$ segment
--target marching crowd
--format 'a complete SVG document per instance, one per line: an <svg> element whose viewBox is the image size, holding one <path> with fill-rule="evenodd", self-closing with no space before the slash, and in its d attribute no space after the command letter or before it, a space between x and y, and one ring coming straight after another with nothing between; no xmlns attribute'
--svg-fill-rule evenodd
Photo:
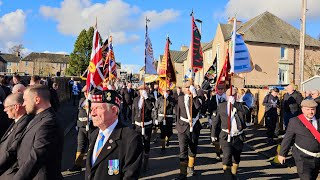
<svg viewBox="0 0 320 180"><path fill-rule="evenodd" d="M212 145L218 160L222 159L225 179L237 179L237 173L241 158L242 149L246 140L245 131L246 127L254 124L257 116L256 99L249 89L227 88L225 84L220 84L207 91L189 81L184 82L182 87L178 87L174 90L160 89L157 84L133 86L131 82L110 84L103 82L103 91L95 91L90 97L90 102L86 89L73 79L68 82L70 95L74 105L78 104L77 128L78 132L77 150L73 167L69 171L80 171L86 154L86 164L85 179L91 180L106 179L138 179L141 173L148 171L150 143L160 129L160 154L165 154L173 133L173 127L177 130L180 151L179 156L179 164L180 174L174 179L187 179L187 175L196 175L195 164L197 157L200 132L201 128L210 128ZM57 91L57 84L48 79L42 79L37 76L32 76L28 86L17 75L13 77L11 88L6 77L0 77L0 106L1 124L7 122L8 126L2 126L3 130L0 146L0 179L50 179L55 180L62 179L61 172L61 164L63 141L62 128L57 121L56 112L59 107ZM316 179L318 175L320 166L320 136L319 107L320 99L318 91L307 92L304 96L296 90L294 85L288 85L282 99L279 98L279 89L273 87L263 100L265 124L267 131L268 143L274 143L274 138L279 121L279 112L282 113L285 131L278 160L283 164L291 146L300 179ZM200 123L200 118L208 118L208 124L204 125Z"/></svg>

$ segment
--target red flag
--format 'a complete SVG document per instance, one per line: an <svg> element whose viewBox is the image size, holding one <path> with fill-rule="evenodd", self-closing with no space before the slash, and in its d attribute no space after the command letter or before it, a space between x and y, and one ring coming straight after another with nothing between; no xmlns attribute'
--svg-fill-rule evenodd
<svg viewBox="0 0 320 180"><path fill-rule="evenodd" d="M160 92L162 95L162 90L166 88L171 89L175 86L176 80L176 76L173 64L171 58L169 46L171 43L169 38L167 38L166 46L165 48L165 52L161 63L159 67L159 86Z"/></svg>
<svg viewBox="0 0 320 180"><path fill-rule="evenodd" d="M194 17L192 12L192 33L191 50L191 63L192 71L195 73L201 69L203 68L203 54L201 44L201 35L199 30L195 22Z"/></svg>
<svg viewBox="0 0 320 180"><path fill-rule="evenodd" d="M103 73L103 64L102 49L100 43L100 38L99 33L96 27L95 28L93 39L92 50L91 54L91 58L88 69L88 73L86 82L87 88L87 92L89 92L93 90L93 89L97 89L102 90L101 83L102 83L104 78Z"/></svg>
<svg viewBox="0 0 320 180"><path fill-rule="evenodd" d="M227 48L227 52L225 61L221 71L220 72L219 76L216 83L216 88L217 86L217 85L222 84L228 85L230 82L230 78L229 74L230 70L229 53L229 51Z"/></svg>

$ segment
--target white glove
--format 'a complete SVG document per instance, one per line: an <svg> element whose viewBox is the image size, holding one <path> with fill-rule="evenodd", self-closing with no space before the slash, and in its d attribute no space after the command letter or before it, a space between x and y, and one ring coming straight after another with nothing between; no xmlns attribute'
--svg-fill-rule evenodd
<svg viewBox="0 0 320 180"><path fill-rule="evenodd" d="M211 141L213 142L217 141L217 137L211 137Z"/></svg>
<svg viewBox="0 0 320 180"><path fill-rule="evenodd" d="M234 104L235 100L234 96L229 96L228 98L228 102L232 102L230 103Z"/></svg>
<svg viewBox="0 0 320 180"><path fill-rule="evenodd" d="M168 93L164 93L164 97L167 98L168 98L169 94Z"/></svg>
<svg viewBox="0 0 320 180"><path fill-rule="evenodd" d="M197 96L196 90L194 86L192 84L189 88L190 92L192 93L193 97Z"/></svg>
<svg viewBox="0 0 320 180"><path fill-rule="evenodd" d="M147 94L146 90L143 90L142 94L142 98L143 96L145 100L146 99L148 98L148 94Z"/></svg>
<svg viewBox="0 0 320 180"><path fill-rule="evenodd" d="M155 125L158 125L159 124L158 120L155 120Z"/></svg>
<svg viewBox="0 0 320 180"><path fill-rule="evenodd" d="M211 126L212 124L212 119L208 119L208 122Z"/></svg>

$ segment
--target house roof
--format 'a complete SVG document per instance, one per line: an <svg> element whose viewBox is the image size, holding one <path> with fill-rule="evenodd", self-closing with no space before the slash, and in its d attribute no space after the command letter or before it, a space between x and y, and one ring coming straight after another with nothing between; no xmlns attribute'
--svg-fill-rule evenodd
<svg viewBox="0 0 320 180"><path fill-rule="evenodd" d="M208 43L207 43L203 46L202 47L202 51L205 51L212 48L212 46L213 40L212 40Z"/></svg>
<svg viewBox="0 0 320 180"><path fill-rule="evenodd" d="M300 31L296 28L286 22L278 17L267 11L251 19L245 23L238 27L237 31L239 34L243 34L244 41L269 43L291 45L300 45ZM231 34L232 28L233 25L225 24L221 24L221 29L225 40L229 39ZM305 38L305 42L306 46L313 47L320 47L320 41L317 40L306 34Z"/></svg>
<svg viewBox="0 0 320 180"><path fill-rule="evenodd" d="M70 56L68 55L61 54L45 53L41 53L33 52L29 54L29 55L22 59L22 61L30 61L39 60L43 62L56 63L68 63L70 59Z"/></svg>
<svg viewBox="0 0 320 180"><path fill-rule="evenodd" d="M180 51L174 50L170 50L170 52L171 58L173 62L181 63L187 58L187 54L188 50L186 51ZM160 55L160 62L163 58L163 55Z"/></svg>
<svg viewBox="0 0 320 180"><path fill-rule="evenodd" d="M319 75L316 75L308 79L301 83L304 84L314 79L319 79L320 77Z"/></svg>
<svg viewBox="0 0 320 180"><path fill-rule="evenodd" d="M0 53L0 61L5 62L17 62L17 63L21 60L20 56L15 56L17 55L13 54Z"/></svg>

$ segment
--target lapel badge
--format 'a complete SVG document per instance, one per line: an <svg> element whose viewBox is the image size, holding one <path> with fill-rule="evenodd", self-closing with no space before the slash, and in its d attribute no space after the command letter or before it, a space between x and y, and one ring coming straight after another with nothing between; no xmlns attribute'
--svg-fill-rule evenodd
<svg viewBox="0 0 320 180"><path fill-rule="evenodd" d="M113 141L111 138L109 141L110 144L114 142Z"/></svg>
<svg viewBox="0 0 320 180"><path fill-rule="evenodd" d="M113 160L109 160L108 163L108 175L111 175L109 176L113 175Z"/></svg>
<svg viewBox="0 0 320 180"><path fill-rule="evenodd" d="M111 146L108 146L107 149L111 149Z"/></svg>
<svg viewBox="0 0 320 180"><path fill-rule="evenodd" d="M113 168L113 172L115 175L119 174L119 159L112 160L114 161L113 165L114 164Z"/></svg>

